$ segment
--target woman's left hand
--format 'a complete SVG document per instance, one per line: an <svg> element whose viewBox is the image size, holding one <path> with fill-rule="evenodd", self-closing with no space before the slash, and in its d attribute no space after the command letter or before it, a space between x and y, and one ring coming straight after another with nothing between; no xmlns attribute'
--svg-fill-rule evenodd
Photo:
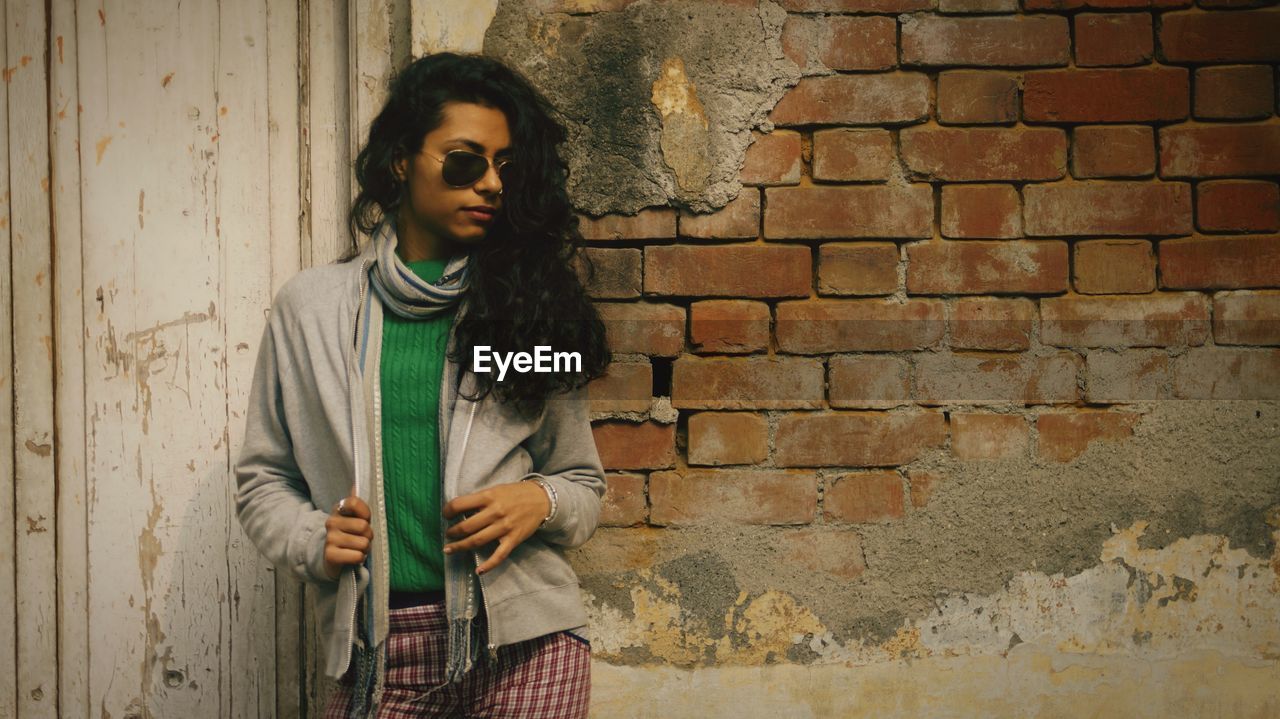
<svg viewBox="0 0 1280 719"><path fill-rule="evenodd" d="M535 532L550 509L550 502L545 490L536 482L522 480L486 488L477 492L457 497L443 507L443 515L448 521L462 512L477 510L473 515L446 530L446 536L452 539L464 538L446 545L443 552L448 553L475 548L497 540L500 544L490 557L477 568L477 575L486 572L501 563L518 545Z"/></svg>

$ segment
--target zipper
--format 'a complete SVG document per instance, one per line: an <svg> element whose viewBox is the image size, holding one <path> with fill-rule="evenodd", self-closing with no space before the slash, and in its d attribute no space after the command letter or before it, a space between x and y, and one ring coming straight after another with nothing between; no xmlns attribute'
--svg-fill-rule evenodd
<svg viewBox="0 0 1280 719"><path fill-rule="evenodd" d="M385 494L383 481L380 395L380 380L379 368L375 368L374 395L374 434L375 438L374 485L370 491L375 493L379 512L380 530L375 537L378 542L382 559L378 578L381 586L389 589L390 583L389 571L390 567L389 547L386 528ZM375 635L375 642L379 638Z"/></svg>
<svg viewBox="0 0 1280 719"><path fill-rule="evenodd" d="M358 583L358 568L353 566L348 571L352 572L351 593L351 614L348 626L348 640L346 644L346 658L343 663L345 668L350 665L355 630L356 612L358 601L357 587ZM356 347L358 343L360 310L364 303L366 274L370 261L367 259L362 261L360 274L358 279L359 291L359 298L356 308L353 325L352 362L358 362ZM355 430L354 401L352 401L352 441L354 465L355 489L358 497L360 489L360 476L359 443L356 437ZM349 381L352 373L348 371Z"/></svg>
<svg viewBox="0 0 1280 719"><path fill-rule="evenodd" d="M487 599L487 593L485 585L484 574L478 574L477 578L481 587L481 597L487 620L485 629L487 646L491 659L496 661L498 657L496 645L492 642L491 629L489 625L491 621L490 611ZM462 453L459 459L459 475L461 471L462 461L465 456L465 450L468 443L470 431L476 409L477 403L473 401L467 427L465 432ZM479 552L472 549L473 560L477 570L480 565Z"/></svg>

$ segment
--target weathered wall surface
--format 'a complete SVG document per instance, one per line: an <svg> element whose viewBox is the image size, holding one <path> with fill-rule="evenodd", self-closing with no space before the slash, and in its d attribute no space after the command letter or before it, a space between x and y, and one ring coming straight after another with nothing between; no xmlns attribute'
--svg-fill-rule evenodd
<svg viewBox="0 0 1280 719"><path fill-rule="evenodd" d="M0 287L1 516L0 619L0 716L316 716L330 688L318 675L305 589L277 581L235 526L230 467L263 313L280 282L340 250L353 155L390 72L414 52L481 49L525 71L564 113L573 188L598 276L590 288L609 324L618 363L593 389L598 447L610 471L604 527L572 557L587 594L594 638L594 716L1280 716L1280 72L1280 12L1264 3L908 0L501 0L448 4L418 2L38 3L4 2Z"/></svg>
<svg viewBox="0 0 1280 719"><path fill-rule="evenodd" d="M408 3L154 2L45 2L12 0L0 4L5 52L0 154L4 159L0 265L0 416L2 420L0 530L0 666L0 714L4 717L197 717L304 716L314 712L318 685L304 590L290 582L279 583L237 526L230 470L243 432L243 408L267 308L277 288L302 266L329 261L344 246L352 145L379 104L388 68L409 54Z"/></svg>
<svg viewBox="0 0 1280 719"><path fill-rule="evenodd" d="M596 661L595 710L599 716L1091 715L1270 716L1280 712L1280 341L1280 128L1276 108L1277 11L1148 4L905 2L499 2L483 47L523 69L559 103L576 141L569 150L593 260L604 270L592 289L612 328L619 362L594 388L599 448L611 472L606 526L573 557L590 599ZM624 147L627 164L602 159Z"/></svg>

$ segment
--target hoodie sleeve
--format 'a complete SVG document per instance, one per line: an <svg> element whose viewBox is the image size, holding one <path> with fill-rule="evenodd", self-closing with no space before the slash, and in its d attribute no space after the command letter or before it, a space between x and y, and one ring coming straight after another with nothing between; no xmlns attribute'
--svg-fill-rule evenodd
<svg viewBox="0 0 1280 719"><path fill-rule="evenodd" d="M553 486L557 494L557 510L552 520L536 532L545 541L571 548L584 544L597 528L606 486L603 469L590 424L587 391L584 386L547 399L546 414L538 430L525 441L525 447L530 453L535 471L522 478L540 477Z"/></svg>
<svg viewBox="0 0 1280 719"><path fill-rule="evenodd" d="M296 463L284 408L281 379L290 369L281 364L277 341L283 329L279 296L262 335L248 402L244 441L233 471L238 490L235 496L237 517L248 538L273 565L290 573L299 580L311 583L334 583L324 572L324 553L327 513L315 507L307 485Z"/></svg>

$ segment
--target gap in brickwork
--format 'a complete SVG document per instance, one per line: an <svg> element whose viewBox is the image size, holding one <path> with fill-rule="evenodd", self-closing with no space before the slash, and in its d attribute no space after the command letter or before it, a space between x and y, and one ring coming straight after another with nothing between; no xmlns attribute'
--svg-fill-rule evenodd
<svg viewBox="0 0 1280 719"><path fill-rule="evenodd" d="M673 362L672 358L661 358L655 357L651 359L652 365L652 397L671 397Z"/></svg>

